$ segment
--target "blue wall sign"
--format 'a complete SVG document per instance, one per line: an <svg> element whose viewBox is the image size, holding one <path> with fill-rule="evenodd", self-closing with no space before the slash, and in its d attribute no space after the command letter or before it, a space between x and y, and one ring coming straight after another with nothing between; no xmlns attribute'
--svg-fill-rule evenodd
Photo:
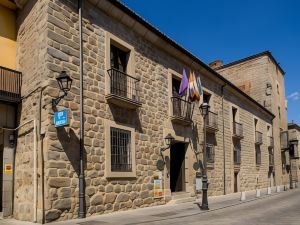
<svg viewBox="0 0 300 225"><path fill-rule="evenodd" d="M54 112L54 123L55 127L59 127L63 126L68 125L69 121L68 123L68 110L66 109L56 112Z"/></svg>

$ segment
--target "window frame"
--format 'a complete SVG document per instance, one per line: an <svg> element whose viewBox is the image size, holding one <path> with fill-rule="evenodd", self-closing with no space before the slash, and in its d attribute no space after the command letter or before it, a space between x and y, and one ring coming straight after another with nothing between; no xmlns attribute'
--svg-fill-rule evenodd
<svg viewBox="0 0 300 225"><path fill-rule="evenodd" d="M105 121L105 177L110 178L121 178L125 177L130 178L136 178L136 151L135 132L135 128L134 128L129 125L118 124L113 121ZM111 128L115 128L124 130L130 132L130 136L131 140L130 139L131 147L131 162L132 170L130 171L112 171L111 166Z"/></svg>
<svg viewBox="0 0 300 225"><path fill-rule="evenodd" d="M105 93L106 95L111 94L110 91L110 80L109 75L107 71L112 68L111 65L111 45L118 48L123 51L127 52L127 59L126 74L127 74L133 77L136 77L135 70L135 51L134 47L125 41L124 41L118 37L107 31L105 33L105 85Z"/></svg>

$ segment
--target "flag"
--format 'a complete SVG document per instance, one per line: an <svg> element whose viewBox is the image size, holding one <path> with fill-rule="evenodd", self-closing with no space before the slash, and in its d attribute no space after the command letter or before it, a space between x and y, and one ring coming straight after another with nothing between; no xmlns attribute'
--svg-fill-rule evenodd
<svg viewBox="0 0 300 225"><path fill-rule="evenodd" d="M197 82L198 90L200 95L204 94L203 93L203 90L201 82L200 76L201 75L197 76L196 80Z"/></svg>
<svg viewBox="0 0 300 225"><path fill-rule="evenodd" d="M189 90L190 96L189 96L191 101L200 101L200 95L202 95L202 88L200 78L198 79L196 79L195 73L190 71L189 82Z"/></svg>
<svg viewBox="0 0 300 225"><path fill-rule="evenodd" d="M180 85L179 91L179 95L182 95L180 96L184 95L186 88L187 90L188 84L188 80L185 69L183 69L183 73Z"/></svg>

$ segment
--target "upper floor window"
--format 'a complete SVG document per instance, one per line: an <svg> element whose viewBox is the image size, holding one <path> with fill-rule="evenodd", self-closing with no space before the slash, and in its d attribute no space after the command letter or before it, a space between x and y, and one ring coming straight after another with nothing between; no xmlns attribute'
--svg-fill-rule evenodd
<svg viewBox="0 0 300 225"><path fill-rule="evenodd" d="M128 59L128 55L129 53L113 45L111 45L110 48L110 62L111 68L113 68L125 73L126 73L127 69Z"/></svg>
<svg viewBox="0 0 300 225"><path fill-rule="evenodd" d="M281 109L278 105L278 116L280 120L281 118Z"/></svg>
<svg viewBox="0 0 300 225"><path fill-rule="evenodd" d="M179 96L180 81L181 80L175 79L177 78L172 77L172 95L175 96Z"/></svg>
<svg viewBox="0 0 300 225"><path fill-rule="evenodd" d="M279 95L280 94L280 90L278 82L276 85L277 89L277 94Z"/></svg>
<svg viewBox="0 0 300 225"><path fill-rule="evenodd" d="M203 93L203 103L205 103L209 104L210 103L211 95L207 93Z"/></svg>
<svg viewBox="0 0 300 225"><path fill-rule="evenodd" d="M233 122L237 122L237 108L233 107L232 108L232 116Z"/></svg>

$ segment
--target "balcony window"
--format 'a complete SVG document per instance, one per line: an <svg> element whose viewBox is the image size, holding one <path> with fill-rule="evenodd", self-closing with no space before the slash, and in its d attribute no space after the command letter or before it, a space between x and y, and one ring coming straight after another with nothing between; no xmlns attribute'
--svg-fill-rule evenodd
<svg viewBox="0 0 300 225"><path fill-rule="evenodd" d="M263 136L261 132L257 131L255 131L255 143L259 145L261 145L263 142L263 137L261 136Z"/></svg>
<svg viewBox="0 0 300 225"><path fill-rule="evenodd" d="M210 110L206 119L206 122L207 130L210 131L214 132L218 130L218 115L215 113L211 111Z"/></svg>
<svg viewBox="0 0 300 225"><path fill-rule="evenodd" d="M255 145L255 153L256 165L261 165L261 150L259 145Z"/></svg>
<svg viewBox="0 0 300 225"><path fill-rule="evenodd" d="M172 107L173 111L172 120L182 120L188 122L186 123L190 123L192 122L193 104L189 101L182 99L179 97L171 97Z"/></svg>
<svg viewBox="0 0 300 225"><path fill-rule="evenodd" d="M214 163L215 154L214 149L214 145L212 144L207 143L206 146L206 159L208 163Z"/></svg>
<svg viewBox="0 0 300 225"><path fill-rule="evenodd" d="M273 167L274 165L274 156L273 151L271 148L269 151L269 167Z"/></svg>
<svg viewBox="0 0 300 225"><path fill-rule="evenodd" d="M241 149L239 147L235 146L234 145L233 151L234 155L233 153L234 157L234 165L240 165L241 163Z"/></svg>
<svg viewBox="0 0 300 225"><path fill-rule="evenodd" d="M243 125L241 123L233 122L233 136L237 138L241 138L239 139L243 138Z"/></svg>
<svg viewBox="0 0 300 225"><path fill-rule="evenodd" d="M20 72L3 67L0 66L0 100L4 101L13 102L20 102L21 100L21 89L22 75Z"/></svg>
<svg viewBox="0 0 300 225"><path fill-rule="evenodd" d="M288 131L281 131L280 136L281 149L283 150L288 149Z"/></svg>
<svg viewBox="0 0 300 225"><path fill-rule="evenodd" d="M271 136L266 137L268 138L268 147L274 147L274 138Z"/></svg>

